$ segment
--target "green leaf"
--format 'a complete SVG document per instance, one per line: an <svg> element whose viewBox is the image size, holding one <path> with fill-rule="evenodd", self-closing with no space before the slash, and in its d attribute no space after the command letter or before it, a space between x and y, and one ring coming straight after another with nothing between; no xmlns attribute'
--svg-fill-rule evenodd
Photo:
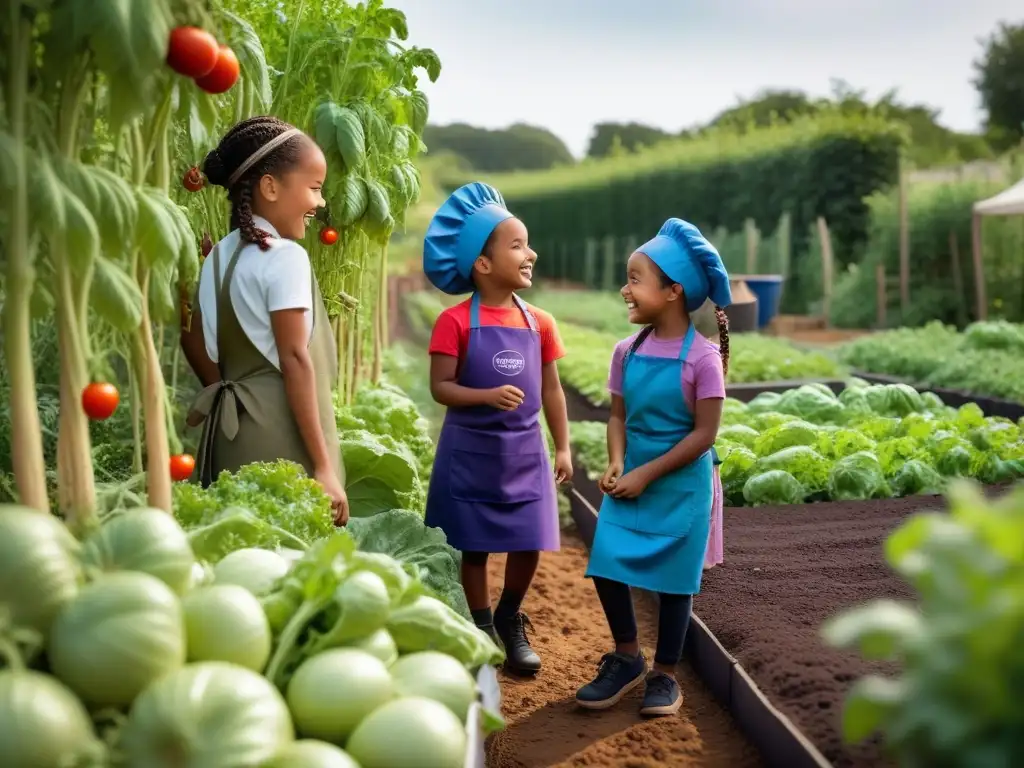
<svg viewBox="0 0 1024 768"><path fill-rule="evenodd" d="M137 330L142 320L142 294L136 282L119 265L108 259L101 256L95 261L95 270L91 290L91 307L105 320L119 330L128 332Z"/></svg>
<svg viewBox="0 0 1024 768"><path fill-rule="evenodd" d="M249 22L236 14L226 11L222 11L223 16L229 21L228 40L239 61L241 78L250 83L257 100L253 107L258 114L268 110L272 101L272 92L266 55L260 37Z"/></svg>
<svg viewBox="0 0 1024 768"><path fill-rule="evenodd" d="M160 261L154 265L150 274L147 289L151 319L157 323L173 323L178 314L179 306L178 302L177 283L175 276L175 262Z"/></svg>
<svg viewBox="0 0 1024 768"><path fill-rule="evenodd" d="M394 33L398 39L404 41L408 39L408 29L406 15L398 9L386 8L380 11L378 18L386 24Z"/></svg>
<svg viewBox="0 0 1024 768"><path fill-rule="evenodd" d="M339 112L334 121L337 146L343 160L347 171L357 170L364 164L366 152L366 136L361 122L358 115L352 110L344 108L339 108Z"/></svg>
<svg viewBox="0 0 1024 768"><path fill-rule="evenodd" d="M317 144L326 155L338 149L337 131L336 127L341 113L341 108L333 102L323 102L317 106L314 115L314 134Z"/></svg>
<svg viewBox="0 0 1024 768"><path fill-rule="evenodd" d="M29 198L31 217L37 228L48 235L65 230L67 225L65 198L65 190L50 163L42 156L31 156Z"/></svg>
<svg viewBox="0 0 1024 768"><path fill-rule="evenodd" d="M73 270L84 272L99 255L100 237L94 218L81 200L65 187L64 192L66 229L64 231L67 255Z"/></svg>
<svg viewBox="0 0 1024 768"><path fill-rule="evenodd" d="M405 507L405 497L418 491L418 477L416 469L407 457L386 447L371 432L355 431L344 435L341 445L346 471L346 491L350 505L350 512L353 517L370 516L389 509Z"/></svg>
<svg viewBox="0 0 1024 768"><path fill-rule="evenodd" d="M883 727L905 701L907 696L906 686L902 681L876 676L867 676L855 682L851 688L844 705L842 724L844 738L847 743L854 744L864 740Z"/></svg>
<svg viewBox="0 0 1024 768"><path fill-rule="evenodd" d="M155 76L165 71L164 66L172 23L172 16L166 0L151 0L143 4L132 0L57 0L52 11L52 39L59 42L47 46L47 50L76 52L88 49L92 51L96 67L107 78L115 126L143 110L152 99L152 87Z"/></svg>
<svg viewBox="0 0 1024 768"><path fill-rule="evenodd" d="M410 126L416 134L421 135L427 123L429 112L429 104L426 95L421 91L412 91L406 99L406 105L408 121Z"/></svg>
<svg viewBox="0 0 1024 768"><path fill-rule="evenodd" d="M139 208L139 216L135 234L135 245L140 251L145 265L151 267L157 263L176 260L185 244L191 237L191 230L186 235L182 230L182 221L179 208L165 195L158 190L150 188L137 189L137 197Z"/></svg>
<svg viewBox="0 0 1024 768"><path fill-rule="evenodd" d="M81 163L68 162L61 165L61 176L68 188L79 197L93 215L101 237L104 250L111 255L125 252L125 233L134 230L138 213L137 201L130 185L122 178L103 167Z"/></svg>
<svg viewBox="0 0 1024 768"><path fill-rule="evenodd" d="M924 628L921 616L912 607L890 600L878 600L871 603L853 608L829 620L824 626L822 632L824 638L829 644L844 648L857 647L863 656L870 659L887 660L898 658L922 639Z"/></svg>

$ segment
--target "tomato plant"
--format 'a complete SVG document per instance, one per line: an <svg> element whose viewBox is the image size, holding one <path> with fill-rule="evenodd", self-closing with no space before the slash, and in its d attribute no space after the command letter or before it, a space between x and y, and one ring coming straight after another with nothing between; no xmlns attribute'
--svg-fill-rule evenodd
<svg viewBox="0 0 1024 768"><path fill-rule="evenodd" d="M112 384L104 382L92 382L84 389L82 395L82 406L89 419L96 421L108 419L115 411L120 401L118 389Z"/></svg>
<svg viewBox="0 0 1024 768"><path fill-rule="evenodd" d="M319 238L321 243L327 246L335 245L339 237L338 231L332 227L325 227L320 231Z"/></svg>
<svg viewBox="0 0 1024 768"><path fill-rule="evenodd" d="M205 181L198 167L191 167L185 174L182 182L185 189L191 192L199 192L205 185Z"/></svg>
<svg viewBox="0 0 1024 768"><path fill-rule="evenodd" d="M213 70L219 59L219 46L213 35L196 27L182 26L171 30L167 58L167 65L177 73L190 78L201 78L206 76Z"/></svg>
<svg viewBox="0 0 1024 768"><path fill-rule="evenodd" d="M178 454L171 457L170 462L170 468L171 478L175 481L185 481L189 479L195 467L195 460L193 456L189 454Z"/></svg>
<svg viewBox="0 0 1024 768"><path fill-rule="evenodd" d="M196 84L205 91L212 94L218 94L225 93L233 87L239 78L240 66L238 59L234 52L229 46L221 45L216 63L212 69L207 75L196 79Z"/></svg>

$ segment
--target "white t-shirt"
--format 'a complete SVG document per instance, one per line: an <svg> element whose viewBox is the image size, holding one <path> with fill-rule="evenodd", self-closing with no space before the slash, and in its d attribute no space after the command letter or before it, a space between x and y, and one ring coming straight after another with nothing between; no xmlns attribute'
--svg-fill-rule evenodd
<svg viewBox="0 0 1024 768"><path fill-rule="evenodd" d="M308 254L298 242L279 238L278 233L268 221L258 216L254 216L255 225L275 237L269 250L264 252L256 244L246 244L239 257L229 290L232 306L241 327L254 346L279 370L280 362L270 318L272 312L289 309L304 309L308 335L312 330L312 272ZM202 267L198 297L206 350L212 362L218 362L216 282L214 276L214 259L208 256ZM218 243L220 275L222 281L240 238L239 230L234 230Z"/></svg>

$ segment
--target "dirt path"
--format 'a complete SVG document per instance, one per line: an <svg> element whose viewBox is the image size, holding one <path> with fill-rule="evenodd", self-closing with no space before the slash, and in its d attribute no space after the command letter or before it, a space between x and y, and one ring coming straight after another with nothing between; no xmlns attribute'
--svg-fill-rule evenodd
<svg viewBox="0 0 1024 768"><path fill-rule="evenodd" d="M697 766L709 768L760 768L763 764L755 749L744 738L726 711L715 701L687 664L680 667L680 680L685 698L684 707L676 717L644 721L638 715L640 688L610 712L586 712L575 708L575 690L594 675L598 661L609 645L607 626L591 582L583 577L587 557L581 542L564 534L562 552L543 554L540 569L525 608L536 628L532 639L546 666L537 679L530 681L502 675L503 709L509 727L491 743L487 764L492 768L548 768L578 766L609 768L686 768ZM637 614L643 643L652 643L655 636L656 614L653 605L638 599ZM496 600L503 574L504 556L495 556L491 564L492 589Z"/></svg>

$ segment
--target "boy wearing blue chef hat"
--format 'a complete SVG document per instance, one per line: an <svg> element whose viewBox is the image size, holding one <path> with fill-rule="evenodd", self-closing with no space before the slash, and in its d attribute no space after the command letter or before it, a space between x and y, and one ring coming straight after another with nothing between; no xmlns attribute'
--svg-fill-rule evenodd
<svg viewBox="0 0 1024 768"><path fill-rule="evenodd" d="M694 594L699 592L708 540L713 497L713 446L722 416L728 355L728 323L722 308L732 302L729 279L718 253L693 224L670 218L654 238L628 257L626 285L621 289L631 322L645 327L615 347L609 380L613 408L607 430L609 465L600 483L605 495L598 518L587 574L593 579L615 643L615 650L602 658L596 678L577 692L577 704L588 709L608 709L646 678L641 715L667 715L678 711L683 699L673 672L681 657ZM646 660L640 649L630 587L644 588L659 595L659 623L654 669L648 677ZM718 347L696 332L689 316L709 298L714 302L721 340Z"/></svg>
<svg viewBox="0 0 1024 768"><path fill-rule="evenodd" d="M507 666L520 673L535 674L542 664L526 637L527 619L520 609L539 562L539 552L557 550L560 546L556 493L538 413L543 409L556 447L554 474L560 484L572 478L565 399L555 363L565 353L552 317L522 301L514 292L531 286L536 253L529 247L527 227L507 210L500 194L487 184L471 183L457 189L438 211L426 232L423 269L434 286L451 295L472 293L471 298L440 313L430 340L432 396L447 409L436 452L427 500L426 525L442 528L452 546L462 552L462 583L475 623L504 646ZM495 552L508 552L503 590L496 609L492 613L487 576L488 555Z"/></svg>

